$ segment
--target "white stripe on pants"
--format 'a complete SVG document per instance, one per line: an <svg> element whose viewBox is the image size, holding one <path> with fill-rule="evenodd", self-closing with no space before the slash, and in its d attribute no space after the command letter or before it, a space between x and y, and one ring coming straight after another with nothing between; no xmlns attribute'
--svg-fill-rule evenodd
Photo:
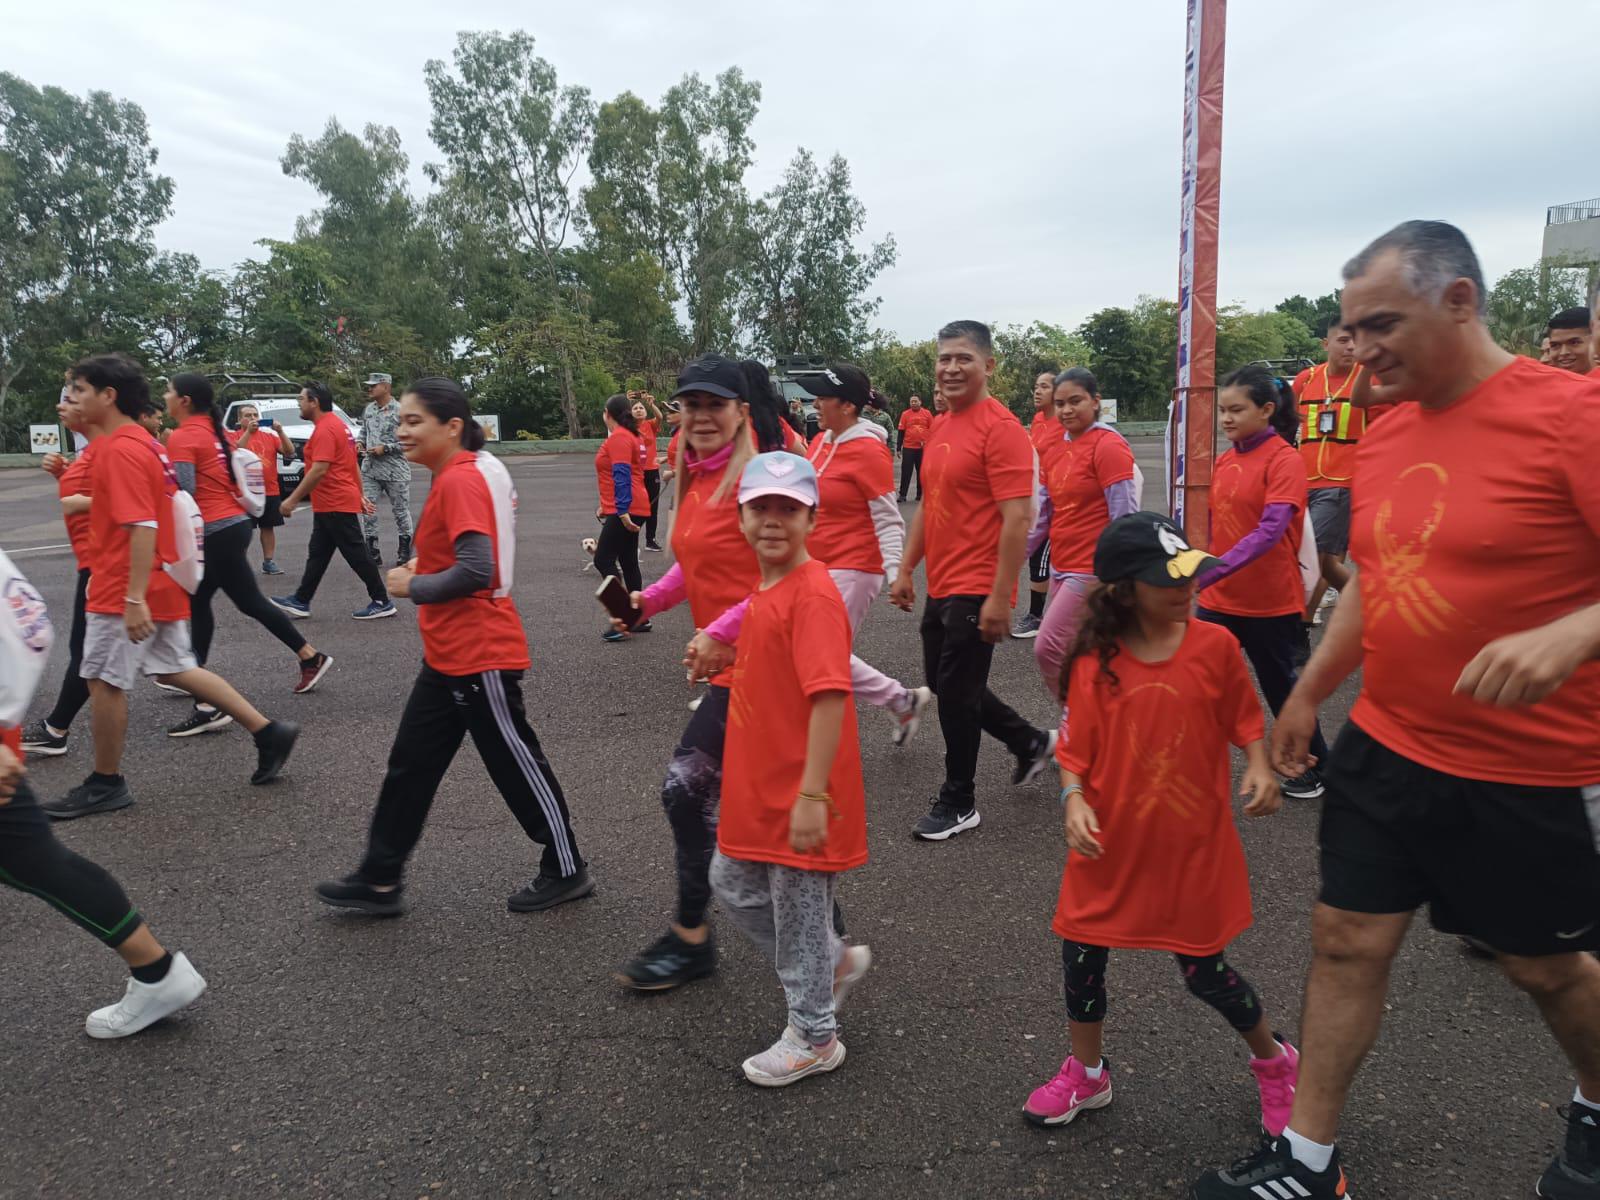
<svg viewBox="0 0 1600 1200"><path fill-rule="evenodd" d="M904 684L886 675L852 653L850 666L852 689L855 696L875 706L903 710L908 702L909 692ZM883 574L849 570L830 570L830 574L844 602L853 633L858 630L883 586Z"/></svg>
<svg viewBox="0 0 1600 1200"><path fill-rule="evenodd" d="M543 774L539 769L517 731L508 706L503 681L498 671L488 671L479 674L496 723L506 745L528 782L542 809L564 878L576 874L578 866L571 841L567 835L567 824Z"/></svg>

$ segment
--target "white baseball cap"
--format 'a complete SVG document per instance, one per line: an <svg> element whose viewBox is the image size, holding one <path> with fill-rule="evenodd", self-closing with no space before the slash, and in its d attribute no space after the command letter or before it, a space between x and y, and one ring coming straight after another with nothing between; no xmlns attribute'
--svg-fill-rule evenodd
<svg viewBox="0 0 1600 1200"><path fill-rule="evenodd" d="M747 465L740 479L738 501L742 504L760 496L777 495L792 499L813 508L818 506L818 487L816 471L807 459L786 452L778 451L757 455Z"/></svg>

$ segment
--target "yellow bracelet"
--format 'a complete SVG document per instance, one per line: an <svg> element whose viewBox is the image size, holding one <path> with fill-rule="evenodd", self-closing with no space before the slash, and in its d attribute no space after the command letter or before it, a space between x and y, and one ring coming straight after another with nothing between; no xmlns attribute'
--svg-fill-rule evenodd
<svg viewBox="0 0 1600 1200"><path fill-rule="evenodd" d="M812 793L800 791L796 799L822 803L826 805L834 819L838 819L840 814L830 794L826 793Z"/></svg>

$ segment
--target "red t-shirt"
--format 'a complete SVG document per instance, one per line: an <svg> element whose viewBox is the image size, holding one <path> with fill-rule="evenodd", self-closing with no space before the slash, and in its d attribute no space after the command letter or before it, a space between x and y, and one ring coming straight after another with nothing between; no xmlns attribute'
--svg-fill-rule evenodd
<svg viewBox="0 0 1600 1200"><path fill-rule="evenodd" d="M1029 438L1037 452L1042 452L1049 443L1059 438L1064 430L1051 414L1036 410L1028 428Z"/></svg>
<svg viewBox="0 0 1600 1200"><path fill-rule="evenodd" d="M647 517L650 513L650 505L644 482L645 443L636 435L619 426L606 439L596 454L595 463L601 510L607 515L616 513L615 483L612 470L616 464L629 467L631 484L630 516Z"/></svg>
<svg viewBox="0 0 1600 1200"><path fill-rule="evenodd" d="M657 440L657 423L651 419L638 422L639 437L644 441L644 458L643 469L648 471L659 469L659 454Z"/></svg>
<svg viewBox="0 0 1600 1200"><path fill-rule="evenodd" d="M946 413L934 426L922 462L924 539L929 595L935 599L955 595L988 595L994 586L1001 524L999 501L1028 498L1032 492L1034 455L1030 439L1013 413L993 397L987 397L962 411Z"/></svg>
<svg viewBox="0 0 1600 1200"><path fill-rule="evenodd" d="M1303 612L1305 591L1298 558L1303 532L1308 486L1302 459L1287 442L1274 433L1262 444L1242 454L1234 447L1220 455L1213 470L1210 554L1221 557L1257 526L1267 504L1290 504L1295 508L1284 536L1260 558L1205 590L1201 597L1202 606L1217 612L1244 617L1271 617Z"/></svg>
<svg viewBox="0 0 1600 1200"><path fill-rule="evenodd" d="M673 553L681 567L694 627L704 629L725 611L746 598L760 584L760 567L740 527L736 485L719 501L712 499L728 467L712 470L686 470L679 479L679 508L673 525L671 541ZM727 687L732 676L732 667L711 678L710 683Z"/></svg>
<svg viewBox="0 0 1600 1200"><path fill-rule="evenodd" d="M798 853L789 846L790 818L804 769L812 698L824 692L851 692L851 628L842 599L823 562L811 558L775 585L755 592L741 628L738 659L732 673L718 828L718 849L730 858L837 873L867 862L865 799L854 701L847 695L841 737L826 789L839 816L830 817L826 841L812 852Z"/></svg>
<svg viewBox="0 0 1600 1200"><path fill-rule="evenodd" d="M161 623L189 619L189 596L160 566L177 560L175 530L169 499L178 486L162 447L140 426L132 422L97 440L91 470L94 500L90 512L89 568L91 572L86 611L122 616L130 582L129 525L154 525L157 530L156 551L145 594L152 619Z"/></svg>
<svg viewBox="0 0 1600 1200"><path fill-rule="evenodd" d="M1070 853L1063 875L1052 928L1059 937L1089 945L1161 950L1198 957L1219 952L1252 922L1248 874L1232 811L1229 745L1244 746L1264 737L1264 716L1234 636L1224 628L1191 619L1178 651L1164 663L1142 663L1123 649L1111 660L1118 687L1101 677L1098 654L1081 655L1072 663L1068 693L1069 735L1057 748L1058 763L1080 777L1099 824L1103 855L1096 860Z"/></svg>
<svg viewBox="0 0 1600 1200"><path fill-rule="evenodd" d="M261 461L266 495L275 496L280 495L278 464L281 444L276 435L265 430L258 429L249 440L245 447L257 455ZM236 449L240 443L240 434L237 430L230 433L230 442Z"/></svg>
<svg viewBox="0 0 1600 1200"><path fill-rule="evenodd" d="M869 503L894 490L893 461L884 443L869 432L838 443L826 444L826 434L818 434L808 456L818 472L819 504L816 525L807 543L808 552L831 568L881 574L886 570Z"/></svg>
<svg viewBox="0 0 1600 1200"><path fill-rule="evenodd" d="M446 675L461 676L490 671L527 669L531 664L521 619L510 597L492 595L501 580L495 579L491 587L454 600L415 606L427 665ZM455 539L468 532L490 536L495 562L499 561L498 533L491 494L476 465L476 453L463 450L450 459L433 480L414 535L418 575L441 573L455 563Z"/></svg>
<svg viewBox="0 0 1600 1200"><path fill-rule="evenodd" d="M363 498L356 447L353 436L341 418L330 411L317 417L312 435L305 444L302 456L307 469L317 462L328 462L329 468L310 493L313 511L327 513L361 513Z"/></svg>
<svg viewBox="0 0 1600 1200"><path fill-rule="evenodd" d="M666 460L667 466L675 470L681 430L675 428L670 436L666 453Z"/></svg>
<svg viewBox="0 0 1600 1200"><path fill-rule="evenodd" d="M92 496L91 453L98 442L90 441L57 478L59 498L64 498L73 495ZM90 567L89 553L91 516L89 511L73 514L64 514L63 518L76 562L80 570Z"/></svg>
<svg viewBox="0 0 1600 1200"><path fill-rule="evenodd" d="M1331 376L1325 363L1301 371L1293 382L1292 389L1300 407L1300 454L1310 488L1350 487L1358 444L1367 431L1369 413L1348 401L1362 368L1358 366L1344 375Z"/></svg>
<svg viewBox="0 0 1600 1200"><path fill-rule="evenodd" d="M234 489L231 467L225 468L221 457L222 453L209 417L197 414L184 418L169 437L166 448L169 461L191 463L195 470L194 496L203 520L208 523L246 515Z"/></svg>
<svg viewBox="0 0 1600 1200"><path fill-rule="evenodd" d="M924 448L933 422L933 414L926 408L908 408L900 415L898 429L904 433L903 449L919 450Z"/></svg>
<svg viewBox="0 0 1600 1200"><path fill-rule="evenodd" d="M1600 661L1586 662L1553 694L1537 704L1503 709L1452 694L1464 667L1491 641L1540 627L1600 600L1600 385L1583 377L1520 358L1441 411L1406 402L1390 412L1361 445L1352 495L1351 554L1358 565L1363 629L1363 679L1350 719L1377 741L1415 762L1458 777L1539 786L1573 787L1600 783Z"/></svg>
<svg viewBox="0 0 1600 1200"><path fill-rule="evenodd" d="M1051 501L1050 556L1052 571L1092 574L1094 553L1098 539L1110 520L1104 489L1134 478L1134 459L1131 448L1121 435L1105 428L1092 428L1074 440L1059 436L1041 445L1040 478ZM1054 429L1064 432L1058 422Z"/></svg>

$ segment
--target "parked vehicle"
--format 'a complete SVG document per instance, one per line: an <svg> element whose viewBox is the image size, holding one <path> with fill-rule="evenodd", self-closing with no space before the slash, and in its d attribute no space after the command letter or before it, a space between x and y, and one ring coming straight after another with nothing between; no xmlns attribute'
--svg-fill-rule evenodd
<svg viewBox="0 0 1600 1200"><path fill-rule="evenodd" d="M256 408L261 419L271 419L274 428L281 427L287 431L297 453L292 463L278 463L281 492L286 495L301 482L305 467L300 456L314 426L301 418L299 411L299 387L290 380L278 373L214 373L209 376L220 399L228 402L222 423L230 431L238 429L238 410L247 404ZM359 442L359 422L336 404L333 411L350 429Z"/></svg>

